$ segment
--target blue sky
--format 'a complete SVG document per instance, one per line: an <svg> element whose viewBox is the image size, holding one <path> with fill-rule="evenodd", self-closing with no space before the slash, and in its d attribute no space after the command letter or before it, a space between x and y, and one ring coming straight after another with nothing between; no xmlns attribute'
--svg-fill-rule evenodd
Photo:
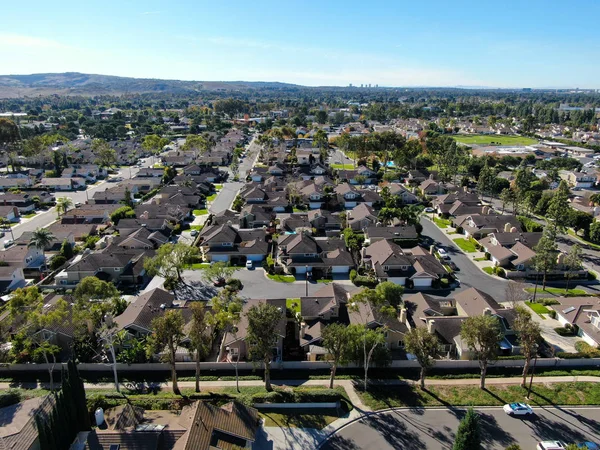
<svg viewBox="0 0 600 450"><path fill-rule="evenodd" d="M335 0L305 1L218 1L60 0L56 2L30 0L3 4L0 20L0 74L13 74L72 71L138 77L198 80L280 81L310 85L340 85L368 83L390 86L580 87L600 88L600 1L594 0L447 1L430 0L426 2L398 0L376 1Z"/></svg>

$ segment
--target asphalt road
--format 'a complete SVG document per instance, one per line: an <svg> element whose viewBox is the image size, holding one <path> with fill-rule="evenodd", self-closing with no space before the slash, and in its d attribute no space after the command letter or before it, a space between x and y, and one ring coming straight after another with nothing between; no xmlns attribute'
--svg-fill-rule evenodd
<svg viewBox="0 0 600 450"><path fill-rule="evenodd" d="M349 164L353 165L355 161L346 156L343 152L336 148L336 149L333 150L329 159L329 163L332 164Z"/></svg>
<svg viewBox="0 0 600 450"><path fill-rule="evenodd" d="M21 224L17 225L12 228L15 239L19 238L24 232L35 231L36 229L46 227L57 220L57 215L56 208L52 208L41 213ZM74 204L78 202L85 203L88 199L93 197L94 193L116 185L117 183L107 181L103 181L96 185L92 185L88 187L87 192L83 190L79 191L65 191L67 192L55 191L56 198L61 197L66 197L71 198ZM110 176L117 176L126 179L134 177L140 168L130 167L119 168L118 173ZM142 161L142 167L150 167L151 163L150 158ZM10 237L10 233L6 233L6 238Z"/></svg>
<svg viewBox="0 0 600 450"><path fill-rule="evenodd" d="M431 238L435 242L437 246L445 249L459 269L457 275L461 282L461 287L457 290L463 290L467 288L474 287L483 291L489 294L498 301L503 301L505 297L505 292L507 284L506 280L495 278L481 271L469 258L465 253L456 246L449 237L445 234L429 219L422 218L420 223L424 226L422 234Z"/></svg>
<svg viewBox="0 0 600 450"><path fill-rule="evenodd" d="M459 422L465 413L465 409L418 409L398 409L375 415L348 425L330 438L321 448L328 450L381 450L396 449L400 450L451 449L454 441ZM507 416L498 406L494 408L476 408L481 420L482 449L491 450L501 450L514 443L519 444L522 449L534 449L538 442L544 440L562 440L568 443L600 440L600 408L535 408L536 414L530 418L515 418Z"/></svg>

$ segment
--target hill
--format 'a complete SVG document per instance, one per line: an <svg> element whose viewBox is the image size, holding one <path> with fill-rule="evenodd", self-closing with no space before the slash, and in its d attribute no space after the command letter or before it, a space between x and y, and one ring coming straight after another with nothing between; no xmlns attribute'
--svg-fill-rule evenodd
<svg viewBox="0 0 600 450"><path fill-rule="evenodd" d="M203 90L209 90L240 91L256 89L293 89L301 87L291 84L271 82L251 82L237 81L233 82L213 81L190 81L141 78L135 78L72 72L65 73L51 73L24 75L0 75L0 98L10 98L53 94L68 95L101 95L105 94L114 95L133 93L197 93Z"/></svg>

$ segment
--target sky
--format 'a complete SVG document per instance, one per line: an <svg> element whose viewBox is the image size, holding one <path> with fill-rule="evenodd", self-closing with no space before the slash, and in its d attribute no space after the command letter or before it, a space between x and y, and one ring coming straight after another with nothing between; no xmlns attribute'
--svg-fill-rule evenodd
<svg viewBox="0 0 600 450"><path fill-rule="evenodd" d="M240 1L234 0L160 0L60 0L56 2L30 0L5 2L0 17L0 74L21 74L59 72L77 72L147 78L218 81L276 81L315 86L324 85L441 86L600 88L600 1L596 0L442 1L371 0Z"/></svg>

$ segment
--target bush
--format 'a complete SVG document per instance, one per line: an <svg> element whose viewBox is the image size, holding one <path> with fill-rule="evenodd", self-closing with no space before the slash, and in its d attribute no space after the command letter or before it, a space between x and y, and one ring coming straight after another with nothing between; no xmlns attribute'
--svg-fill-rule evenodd
<svg viewBox="0 0 600 450"><path fill-rule="evenodd" d="M64 256L60 255L55 255L50 262L50 269L54 271L55 270L59 269L62 265L66 263L67 259Z"/></svg>
<svg viewBox="0 0 600 450"><path fill-rule="evenodd" d="M502 267L497 267L496 270L496 275L503 278L506 278L506 273L505 269L501 268Z"/></svg>
<svg viewBox="0 0 600 450"><path fill-rule="evenodd" d="M8 390L0 395L0 408L2 408L13 405L20 402L22 399L21 393L15 390Z"/></svg>
<svg viewBox="0 0 600 450"><path fill-rule="evenodd" d="M239 291L243 288L242 282L238 279L232 278L226 282L226 285L230 287L232 290Z"/></svg>
<svg viewBox="0 0 600 450"><path fill-rule="evenodd" d="M524 216L517 216L518 221L520 222L522 227L528 232L539 232L543 231L543 226L540 224L531 219Z"/></svg>
<svg viewBox="0 0 600 450"><path fill-rule="evenodd" d="M579 341L574 344L575 349L578 353L582 353L589 354L593 357L599 357L600 355L600 350L588 344L587 342L583 341Z"/></svg>
<svg viewBox="0 0 600 450"><path fill-rule="evenodd" d="M564 327L558 327L554 329L555 332L561 336L572 336L576 335L574 327L569 324L568 324Z"/></svg>
<svg viewBox="0 0 600 450"><path fill-rule="evenodd" d="M549 314L551 318L556 319L557 319L557 312L555 310L551 309L550 308L550 312Z"/></svg>
<svg viewBox="0 0 600 450"><path fill-rule="evenodd" d="M352 283L353 281L353 284L357 276L357 273L355 269L352 269L350 272L349 277Z"/></svg>
<svg viewBox="0 0 600 450"><path fill-rule="evenodd" d="M555 305L560 304L560 302L556 300L551 298L546 298L548 299L542 299L541 303L546 306Z"/></svg>
<svg viewBox="0 0 600 450"><path fill-rule="evenodd" d="M365 276L356 276L353 282L355 285L359 287L363 287L374 288L378 283L377 279L371 277Z"/></svg>

